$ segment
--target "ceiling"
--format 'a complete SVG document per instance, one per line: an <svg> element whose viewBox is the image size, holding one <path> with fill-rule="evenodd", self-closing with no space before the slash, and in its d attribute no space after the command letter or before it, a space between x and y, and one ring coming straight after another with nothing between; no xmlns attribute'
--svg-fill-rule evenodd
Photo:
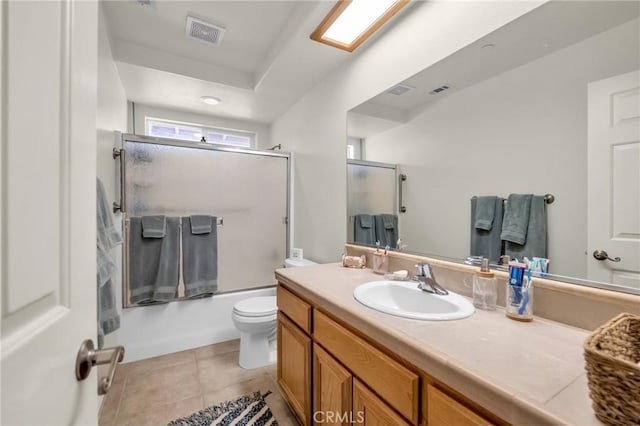
<svg viewBox="0 0 640 426"><path fill-rule="evenodd" d="M309 36L333 6L335 1L277 1L263 0L207 1L147 0L143 2L115 0L102 0L112 51L128 100L135 102L271 124L306 92L334 69L355 55L310 40ZM220 45L212 45L185 37L185 27L188 14L226 29ZM199 98L206 95L221 98L224 102L215 106L206 105Z"/></svg>
<svg viewBox="0 0 640 426"><path fill-rule="evenodd" d="M632 1L621 2L611 1L551 1L499 29L402 82L412 89L399 96L384 92L353 109L349 114L349 136L362 138L385 131L406 122L417 115L432 103L448 95L573 44L634 19L640 17L640 2ZM434 89L447 84L450 88L435 95L429 93Z"/></svg>

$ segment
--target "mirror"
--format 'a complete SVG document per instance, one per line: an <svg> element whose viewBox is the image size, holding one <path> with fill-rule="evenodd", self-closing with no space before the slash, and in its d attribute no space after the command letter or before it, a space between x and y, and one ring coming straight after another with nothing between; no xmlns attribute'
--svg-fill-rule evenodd
<svg viewBox="0 0 640 426"><path fill-rule="evenodd" d="M348 112L348 137L362 139L364 148L363 160L397 164L399 173L408 175L402 191L407 212L398 214L400 235L409 252L462 261L470 252L470 200L473 196L494 195L505 198L510 194L553 194L556 202L546 205L547 225L547 254L551 278L640 293L640 76L640 5L635 2L606 2L549 2L360 105ZM623 261L595 260L593 252L605 249L611 258L620 257Z"/></svg>

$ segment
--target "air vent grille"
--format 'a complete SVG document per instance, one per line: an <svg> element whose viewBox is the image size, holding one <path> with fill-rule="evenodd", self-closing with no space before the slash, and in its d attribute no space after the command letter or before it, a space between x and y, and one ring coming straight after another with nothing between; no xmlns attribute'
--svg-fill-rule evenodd
<svg viewBox="0 0 640 426"><path fill-rule="evenodd" d="M193 17L188 16L186 26L186 35L191 38L212 44L217 45L221 43L224 34L225 28L214 24L209 23Z"/></svg>
<svg viewBox="0 0 640 426"><path fill-rule="evenodd" d="M447 85L443 85L441 86L436 88L429 92L430 95L435 95L440 93L451 88Z"/></svg>
<svg viewBox="0 0 640 426"><path fill-rule="evenodd" d="M399 96L413 89L413 87L405 85L399 84L386 91L386 93Z"/></svg>

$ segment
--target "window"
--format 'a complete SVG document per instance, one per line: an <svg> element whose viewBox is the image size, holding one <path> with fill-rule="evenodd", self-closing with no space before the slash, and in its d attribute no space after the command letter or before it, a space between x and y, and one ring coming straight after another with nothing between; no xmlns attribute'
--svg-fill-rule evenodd
<svg viewBox="0 0 640 426"><path fill-rule="evenodd" d="M178 122L168 120L145 117L146 133L149 136L186 140L197 142L201 142L204 136L205 142L215 144L247 148L253 147L255 142L256 134L251 132L210 127L202 125L190 123Z"/></svg>
<svg viewBox="0 0 640 426"><path fill-rule="evenodd" d="M361 160L363 157L362 152L363 154L363 139L358 138L348 137L347 142L347 159L352 159Z"/></svg>

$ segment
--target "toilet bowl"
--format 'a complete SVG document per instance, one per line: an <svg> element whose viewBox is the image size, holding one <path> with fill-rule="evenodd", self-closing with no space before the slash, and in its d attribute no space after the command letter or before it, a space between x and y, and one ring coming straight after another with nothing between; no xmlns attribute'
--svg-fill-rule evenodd
<svg viewBox="0 0 640 426"><path fill-rule="evenodd" d="M245 369L250 369L265 366L276 362L277 358L277 305L276 296L265 296L245 299L238 302L234 305L232 313L232 320L235 326L240 332L240 344L239 365ZM286 267L299 267L315 265L316 263L310 260L301 258L287 258L284 263Z"/></svg>
<svg viewBox="0 0 640 426"><path fill-rule="evenodd" d="M234 305L232 313L232 320L235 326L240 332L240 347L239 364L242 368L249 369L256 368L271 364L276 361L276 337L277 313L276 296L266 296L246 299L238 302Z"/></svg>

